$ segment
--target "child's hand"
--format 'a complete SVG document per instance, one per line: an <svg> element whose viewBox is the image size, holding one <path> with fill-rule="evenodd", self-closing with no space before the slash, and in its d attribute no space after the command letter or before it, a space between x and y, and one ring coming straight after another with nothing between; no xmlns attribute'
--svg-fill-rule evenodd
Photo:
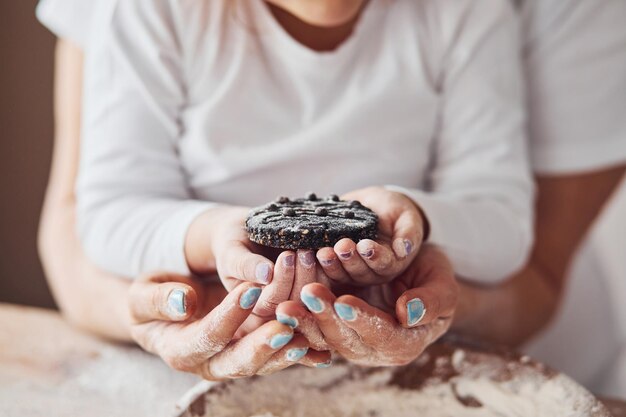
<svg viewBox="0 0 626 417"><path fill-rule="evenodd" d="M373 187L351 192L341 197L346 200L357 200L374 211L379 217L379 235L377 241L366 239L356 243L349 239L342 239L332 248L322 248L317 253L317 258L327 276L333 281L359 285L381 284L390 281L402 273L411 264L419 250L427 228L424 218L416 204L403 194L387 190L381 187Z"/></svg>
<svg viewBox="0 0 626 417"><path fill-rule="evenodd" d="M302 335L295 335L292 328L273 320L258 326L246 326L247 320L261 293L261 288L255 284L243 283L227 294L220 284L208 284L196 279L168 274L145 276L133 282L129 295L129 306L132 318L131 332L135 341L146 350L160 356L171 368L196 374L208 380L220 380L273 373L297 363L312 367L323 365L329 362L330 354L309 349L310 345Z"/></svg>
<svg viewBox="0 0 626 417"><path fill-rule="evenodd" d="M191 226L187 235L185 246L185 254L190 268L194 273L201 275L217 272L226 289L230 291L242 282L251 282L266 285L272 281L274 270L274 263L268 259L269 253L266 249L250 241L245 230L245 220L250 210L242 207L222 206L211 209L196 219Z"/></svg>

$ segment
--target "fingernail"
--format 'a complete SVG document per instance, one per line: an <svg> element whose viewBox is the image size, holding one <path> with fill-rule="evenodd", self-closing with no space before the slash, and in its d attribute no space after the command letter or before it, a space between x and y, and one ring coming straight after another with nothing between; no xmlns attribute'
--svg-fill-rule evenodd
<svg viewBox="0 0 626 417"><path fill-rule="evenodd" d="M310 268L314 266L315 264L315 257L312 251L305 251L303 252L299 252L299 257L300 261L305 268Z"/></svg>
<svg viewBox="0 0 626 417"><path fill-rule="evenodd" d="M307 353L308 352L308 348L294 348L287 351L286 357L288 361L294 362L298 361L304 357Z"/></svg>
<svg viewBox="0 0 626 417"><path fill-rule="evenodd" d="M269 342L269 346L273 349L279 349L283 347L289 343L292 339L293 338L293 334L277 334L272 337Z"/></svg>
<svg viewBox="0 0 626 417"><path fill-rule="evenodd" d="M362 257L367 258L367 259L372 258L374 254L374 250L373 249L369 249L365 251L361 253L360 253Z"/></svg>
<svg viewBox="0 0 626 417"><path fill-rule="evenodd" d="M277 314L277 321L290 327L295 329L298 325L299 324L297 319L293 317L287 315L281 314Z"/></svg>
<svg viewBox="0 0 626 417"><path fill-rule="evenodd" d="M333 260L331 259L332 260L325 259L321 259L323 260L320 260L321 265L327 267L332 265L333 264Z"/></svg>
<svg viewBox="0 0 626 417"><path fill-rule="evenodd" d="M240 299L240 306L244 309L249 309L253 307L256 303L261 295L261 289L256 287L246 290Z"/></svg>
<svg viewBox="0 0 626 417"><path fill-rule="evenodd" d="M301 300L309 310L315 313L321 313L324 309L324 305L319 298L307 293L302 292L301 295Z"/></svg>
<svg viewBox="0 0 626 417"><path fill-rule="evenodd" d="M293 267L295 264L295 257L293 254L289 254L291 255L288 255L283 258L283 262L284 266L289 267Z"/></svg>
<svg viewBox="0 0 626 417"><path fill-rule="evenodd" d="M413 245L411 241L405 239L403 243L404 243L405 252L407 256L411 253L413 249Z"/></svg>
<svg viewBox="0 0 626 417"><path fill-rule="evenodd" d="M316 364L316 368L329 368L332 364L332 360L329 360L329 361L322 363L320 363Z"/></svg>
<svg viewBox="0 0 626 417"><path fill-rule="evenodd" d="M348 321L352 321L356 320L356 312L354 308L353 307L346 304L339 303L335 303L334 308L339 317L344 320Z"/></svg>
<svg viewBox="0 0 626 417"><path fill-rule="evenodd" d="M418 298L415 298L407 302L407 322L408 326L414 326L418 324L422 320L426 313L426 309L422 300Z"/></svg>
<svg viewBox="0 0 626 417"><path fill-rule="evenodd" d="M259 263L256 267L255 275L258 282L265 284L269 284L270 278L271 268L269 264L263 263Z"/></svg>
<svg viewBox="0 0 626 417"><path fill-rule="evenodd" d="M345 260L347 260L351 258L353 254L353 252L352 250L348 252L343 252L338 254L339 257Z"/></svg>
<svg viewBox="0 0 626 417"><path fill-rule="evenodd" d="M180 289L173 289L168 296L167 302L169 311L176 315L180 316L184 316L186 313L185 299L186 295L184 291Z"/></svg>

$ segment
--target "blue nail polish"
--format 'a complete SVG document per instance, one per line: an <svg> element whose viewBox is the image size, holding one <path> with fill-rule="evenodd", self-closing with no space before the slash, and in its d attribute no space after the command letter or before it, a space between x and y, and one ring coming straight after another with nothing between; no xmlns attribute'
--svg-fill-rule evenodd
<svg viewBox="0 0 626 417"><path fill-rule="evenodd" d="M423 302L420 298L416 298L407 302L407 324L410 326L414 326L418 324L422 320L426 313L426 310Z"/></svg>
<svg viewBox="0 0 626 417"><path fill-rule="evenodd" d="M244 309L250 309L255 305L259 298L261 294L261 288L250 288L241 296L240 301L240 306Z"/></svg>
<svg viewBox="0 0 626 417"><path fill-rule="evenodd" d="M271 269L270 265L263 263L256 265L255 276L258 282L265 284L269 283L270 277Z"/></svg>
<svg viewBox="0 0 626 417"><path fill-rule="evenodd" d="M168 307L171 312L177 315L182 316L186 315L185 298L186 294L183 290L179 289L175 289L170 292L167 301Z"/></svg>
<svg viewBox="0 0 626 417"><path fill-rule="evenodd" d="M297 319L293 317L287 315L281 314L277 314L277 321L288 326L292 328L296 328L299 324Z"/></svg>
<svg viewBox="0 0 626 417"><path fill-rule="evenodd" d="M412 252L413 246L412 242L409 240L404 240L404 244L405 250L407 256Z"/></svg>
<svg viewBox="0 0 626 417"><path fill-rule="evenodd" d="M373 257L374 254L374 250L372 249L370 249L366 251L362 253L361 252L361 256L368 259Z"/></svg>
<svg viewBox="0 0 626 417"><path fill-rule="evenodd" d="M335 303L334 308L339 317L344 320L349 321L354 321L356 318L356 312L354 308L353 307L346 304L339 303Z"/></svg>
<svg viewBox="0 0 626 417"><path fill-rule="evenodd" d="M293 334L277 334L272 337L269 342L269 346L273 349L279 349L283 347L289 343L292 339L293 338Z"/></svg>
<svg viewBox="0 0 626 417"><path fill-rule="evenodd" d="M294 348L287 351L286 357L288 361L294 362L298 361L304 357L308 351L308 348Z"/></svg>
<svg viewBox="0 0 626 417"><path fill-rule="evenodd" d="M332 360L327 361L329 362L320 363L316 364L316 368L329 368L332 364Z"/></svg>
<svg viewBox="0 0 626 417"><path fill-rule="evenodd" d="M310 311L316 313L320 313L324 310L324 306L322 302L319 298L304 292L301 295L301 300Z"/></svg>

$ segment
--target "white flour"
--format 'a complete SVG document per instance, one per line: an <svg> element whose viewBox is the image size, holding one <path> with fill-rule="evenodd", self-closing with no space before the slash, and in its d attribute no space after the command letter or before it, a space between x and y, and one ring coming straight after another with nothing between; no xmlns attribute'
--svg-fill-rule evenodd
<svg viewBox="0 0 626 417"><path fill-rule="evenodd" d="M431 378L426 382L410 389L398 381L393 368L370 370L352 368L342 364L323 370L296 368L267 377L250 380L241 380L215 387L206 397L203 417L390 417L545 417L608 416L605 409L588 393L567 377L560 375L549 376L539 367L527 360L507 361L496 356L456 350L453 354L435 358L435 367L427 371ZM425 366L431 358L423 357L416 366Z"/></svg>

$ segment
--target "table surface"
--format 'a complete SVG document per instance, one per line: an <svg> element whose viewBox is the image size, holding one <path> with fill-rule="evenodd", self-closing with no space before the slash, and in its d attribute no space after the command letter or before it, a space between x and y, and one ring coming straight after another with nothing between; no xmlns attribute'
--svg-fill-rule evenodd
<svg viewBox="0 0 626 417"><path fill-rule="evenodd" d="M79 331L68 325L57 312L28 307L0 304L0 415L27 417L45 416L82 417L116 417L139 416L172 417L179 414L184 404L179 402L199 381L196 377L170 370L158 359L134 347L110 343ZM626 402L605 400L616 417L626 417Z"/></svg>

